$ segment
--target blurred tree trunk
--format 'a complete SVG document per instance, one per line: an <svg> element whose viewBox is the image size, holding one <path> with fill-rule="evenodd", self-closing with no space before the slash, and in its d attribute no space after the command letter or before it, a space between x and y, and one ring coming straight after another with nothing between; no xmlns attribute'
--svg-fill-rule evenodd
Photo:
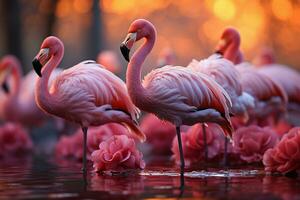
<svg viewBox="0 0 300 200"><path fill-rule="evenodd" d="M99 7L99 2L101 1L95 0L93 2L91 21L92 19L91 27L89 32L90 36L88 37L88 41L90 53L89 56L92 56L95 60L100 50L105 46L103 38L103 33L101 30L103 26L102 17L101 11Z"/></svg>
<svg viewBox="0 0 300 200"><path fill-rule="evenodd" d="M20 11L21 13L20 5L20 1L18 0L8 0L6 1L2 1L3 9L3 15L1 15L5 18L4 23L4 27L6 42L6 47L7 53L13 54L17 56L21 61L22 59L22 52L21 31L21 20L20 15L21 17Z"/></svg>
<svg viewBox="0 0 300 200"><path fill-rule="evenodd" d="M55 12L56 7L57 3L57 0L46 0L48 1L47 3L49 11L47 14L45 22L46 26L46 27L45 31L46 29L45 37L51 35L55 34L54 33L54 29L55 31L54 27L56 19Z"/></svg>

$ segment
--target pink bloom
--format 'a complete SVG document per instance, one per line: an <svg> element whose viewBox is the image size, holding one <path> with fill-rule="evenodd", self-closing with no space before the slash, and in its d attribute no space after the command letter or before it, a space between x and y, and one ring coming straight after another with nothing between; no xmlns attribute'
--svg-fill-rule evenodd
<svg viewBox="0 0 300 200"><path fill-rule="evenodd" d="M156 154L170 154L171 152L172 141L174 137L176 134L175 126L173 125L169 122L158 119L155 115L151 114L147 114L143 119L141 123L141 129L143 133L147 136L147 138L146 142L150 144L151 146L152 152Z"/></svg>
<svg viewBox="0 0 300 200"><path fill-rule="evenodd" d="M99 150L94 151L91 156L91 159L94 163L93 167L94 167L96 171L106 171L104 170L116 171L130 169L144 169L146 163L142 159L142 153L137 150L134 140L125 135L117 135L111 137L107 140L100 143Z"/></svg>
<svg viewBox="0 0 300 200"><path fill-rule="evenodd" d="M87 159L91 160L90 159L90 156L92 152L98 149L99 149L99 144L103 141L114 135L117 135L128 134L128 130L126 128L119 124L115 123L110 123L97 127L91 127L88 129L87 146ZM69 136L62 136L58 142L56 146L55 151L56 156L61 157L66 157L73 158L77 160L82 160L83 156L82 157L83 149L83 134L81 129L78 129L73 135Z"/></svg>
<svg viewBox="0 0 300 200"><path fill-rule="evenodd" d="M33 145L31 140L26 130L20 125L13 123L7 123L0 127L0 157L19 156L27 153L31 150L32 150Z"/></svg>
<svg viewBox="0 0 300 200"><path fill-rule="evenodd" d="M234 146L234 152L240 155L240 158L245 161L249 163L254 162L260 162L262 159L263 155L267 149L274 147L275 145L278 141L278 137L276 133L269 128L266 127L264 128L255 125L251 125L251 126L239 128L238 130L234 132L233 136Z"/></svg>
<svg viewBox="0 0 300 200"><path fill-rule="evenodd" d="M181 136L182 140L183 152L186 164L188 166L192 164L204 160L204 147L203 138L202 125L196 124L189 129L186 133L182 133ZM221 148L221 143L225 141L220 139L223 134L222 130L219 126L215 124L209 123L206 129L206 133L208 149L208 158L211 159L215 158L220 152ZM178 141L176 136L173 141L172 152L173 150L173 157L178 165L180 163L180 158L178 146Z"/></svg>
<svg viewBox="0 0 300 200"><path fill-rule="evenodd" d="M282 173L286 173L300 168L300 128L296 126L296 128L291 129L288 133L284 135L279 143L273 148L266 151L263 157L263 162L265 166L265 170L270 172L274 172L277 171Z"/></svg>

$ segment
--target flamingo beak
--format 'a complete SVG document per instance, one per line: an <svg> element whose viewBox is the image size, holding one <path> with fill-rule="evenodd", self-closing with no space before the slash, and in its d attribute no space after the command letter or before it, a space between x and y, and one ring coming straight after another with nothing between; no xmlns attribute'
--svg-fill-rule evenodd
<svg viewBox="0 0 300 200"><path fill-rule="evenodd" d="M32 61L33 68L39 77L42 77L41 71L42 67L42 65L38 59L37 58L33 58L35 59Z"/></svg>
<svg viewBox="0 0 300 200"><path fill-rule="evenodd" d="M8 85L6 81L4 81L1 85L1 86L3 90L6 94L9 94L10 90Z"/></svg>
<svg viewBox="0 0 300 200"><path fill-rule="evenodd" d="M43 66L48 62L49 58L49 50L48 48L45 48L41 49L37 56L33 59L32 64L35 71L39 77L42 77L41 71Z"/></svg>
<svg viewBox="0 0 300 200"><path fill-rule="evenodd" d="M11 72L11 68L10 68L6 70L1 70L0 73L0 80L1 86L4 92L7 94L10 92L9 85L7 83L7 79L9 75Z"/></svg>
<svg viewBox="0 0 300 200"><path fill-rule="evenodd" d="M136 41L137 33L129 33L126 37L124 41L121 43L120 48L122 54L126 61L128 62L130 61L129 56L130 51L135 41Z"/></svg>

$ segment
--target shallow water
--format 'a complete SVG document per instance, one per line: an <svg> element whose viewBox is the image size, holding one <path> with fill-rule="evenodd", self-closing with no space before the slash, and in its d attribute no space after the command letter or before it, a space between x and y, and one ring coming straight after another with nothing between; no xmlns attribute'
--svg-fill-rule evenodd
<svg viewBox="0 0 300 200"><path fill-rule="evenodd" d="M149 163L145 170L137 172L125 172L121 174L109 175L100 175L92 171L91 166L87 178L87 185L84 184L83 177L81 170L81 164L73 161L67 161L49 160L44 157L36 157L32 158L26 158L0 161L0 199L72 199L76 198L95 199L166 199L170 200L179 198L186 199L276 199L300 199L300 178L289 178L282 176L270 176L265 174L261 167L251 166L225 170L221 168L215 168L211 167L204 169L187 169L185 175L185 187L180 190L180 175L177 168L168 160L161 160Z"/></svg>

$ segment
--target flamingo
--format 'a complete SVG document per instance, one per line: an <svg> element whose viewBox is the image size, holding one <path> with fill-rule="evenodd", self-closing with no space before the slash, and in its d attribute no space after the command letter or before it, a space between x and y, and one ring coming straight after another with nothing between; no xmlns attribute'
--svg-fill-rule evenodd
<svg viewBox="0 0 300 200"><path fill-rule="evenodd" d="M97 126L111 122L122 123L131 130L131 133L142 141L145 141L145 136L139 129L136 121L140 111L137 109L129 98L125 83L111 72L105 69L94 61L88 60L80 63L70 68L65 70L55 78L49 91L47 85L48 85L49 77L53 71L61 61L64 53L64 46L61 40L53 36L49 36L43 42L40 51L34 59L32 63L33 67L40 78L38 80L36 84L36 102L41 109L48 113L76 123L82 127L83 135L83 171L86 175L86 150L87 132L89 126Z"/></svg>
<svg viewBox="0 0 300 200"><path fill-rule="evenodd" d="M234 66L232 62L224 58L219 54L216 53L206 59L199 61L194 59L187 67L193 70L198 73L204 73L214 78L215 81L222 86L229 95L233 104L230 111L234 115L243 117L246 122L248 118L247 110L254 107L254 99L251 95L246 92L242 91L242 85L240 79L240 74L238 70ZM205 151L205 160L209 159L208 158L208 152L206 142L206 135L205 126L203 123L202 127L203 131L203 136ZM227 165L227 139L225 136L225 145L224 164Z"/></svg>
<svg viewBox="0 0 300 200"><path fill-rule="evenodd" d="M126 83L129 94L134 104L142 110L148 112L153 113L161 119L173 123L176 127L176 131L180 155L181 183L181 189L184 185L184 179L183 177L185 164L183 155L180 130L180 125L192 125L199 122L212 122L220 124L223 129L225 134L231 136L232 129L229 114L229 109L231 106L231 101L226 91L207 75L195 73L191 70L180 66L165 66L154 70L145 76L143 83L141 83L141 70L143 62L152 49L154 45L156 37L156 29L152 23L144 19L137 19L131 23L128 31L128 35L122 43L120 49L125 59L129 62L126 75ZM140 48L133 54L130 60L129 55L131 49L135 42L141 40L142 38L146 39Z"/></svg>
<svg viewBox="0 0 300 200"><path fill-rule="evenodd" d="M97 63L103 66L108 70L115 74L116 74L120 73L122 69L121 66L120 62L118 58L118 57L114 51L109 50L105 50L100 52L97 57Z"/></svg>
<svg viewBox="0 0 300 200"><path fill-rule="evenodd" d="M11 55L7 55L2 58L0 65L0 81L4 90L6 94L1 98L0 104L0 109L1 119L12 122L20 123L25 126L30 127L39 125L43 122L49 117L42 111L38 108L35 102L34 97L34 86L37 78L34 71L30 71L23 79L21 66L19 60L15 56ZM58 69L52 74L50 82L61 71Z"/></svg>
<svg viewBox="0 0 300 200"><path fill-rule="evenodd" d="M259 56L254 60L256 60L255 65L259 72L267 76L273 80L274 81L280 84L286 93L288 97L288 105L289 115L291 112L289 111L295 111L299 113L300 111L300 84L299 86L300 78L300 73L288 66L283 65L279 64L276 64L275 61L274 55L271 49L263 49Z"/></svg>
<svg viewBox="0 0 300 200"><path fill-rule="evenodd" d="M166 154L171 153L172 142L175 135L173 124L168 122L163 121L158 118L155 115L147 113L142 119L140 123L141 124L141 128L144 133L147 137L147 142L151 145L152 153L157 154ZM169 47L164 47L159 53L159 55L157 61L157 66L160 67L167 65L174 65L176 62L176 56L174 50ZM181 126L181 132L182 130L183 126L182 128ZM187 127L184 128L187 129Z"/></svg>
<svg viewBox="0 0 300 200"><path fill-rule="evenodd" d="M252 122L255 120L262 121L268 116L272 115L274 113L281 113L285 111L287 100L287 96L285 92L281 86L276 82L271 79L267 76L259 72L252 67L250 63L243 62L243 53L239 50L240 44L240 36L239 32L235 29L230 27L224 30L222 34L221 39L219 43L216 48L216 51L220 53L227 59L231 61L235 64L236 68L241 74L241 82L243 90L251 95L255 98L255 109L250 110L251 119L248 121Z"/></svg>

